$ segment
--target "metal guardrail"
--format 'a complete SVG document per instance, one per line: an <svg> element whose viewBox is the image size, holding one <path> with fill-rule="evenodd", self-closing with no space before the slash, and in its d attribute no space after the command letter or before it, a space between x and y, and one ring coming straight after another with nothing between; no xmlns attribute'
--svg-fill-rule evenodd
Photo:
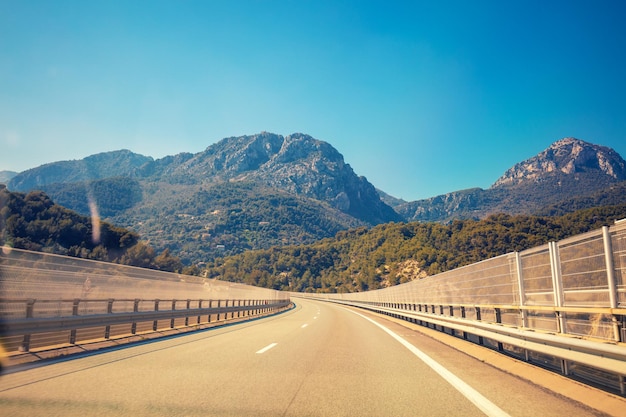
<svg viewBox="0 0 626 417"><path fill-rule="evenodd" d="M4 349L10 355L20 351L40 351L54 347L63 348L87 341L102 341L136 336L153 337L154 333L173 329L184 331L212 326L217 322L241 318L246 319L275 312L289 305L288 295L274 290L198 277L45 253L0 247L0 319Z"/></svg>
<svg viewBox="0 0 626 417"><path fill-rule="evenodd" d="M6 350L26 352L31 349L34 337L44 335L37 343L41 347L64 344L75 344L85 340L106 340L116 335L123 336L138 334L138 325L144 323L143 332L153 332L169 328L198 326L236 318L250 318L279 311L290 306L290 299L276 300L126 300L78 300L10 300L0 299L2 305L19 305L24 313L23 317L9 319L2 322L2 333L5 338ZM132 311L116 311L116 305L132 306ZM56 317L48 307L37 310L37 307L54 305L58 308ZM146 304L154 307L151 311L140 311ZM71 307L72 315L65 315ZM91 329L91 331L80 333L84 329ZM107 308L105 312L99 311L103 307Z"/></svg>

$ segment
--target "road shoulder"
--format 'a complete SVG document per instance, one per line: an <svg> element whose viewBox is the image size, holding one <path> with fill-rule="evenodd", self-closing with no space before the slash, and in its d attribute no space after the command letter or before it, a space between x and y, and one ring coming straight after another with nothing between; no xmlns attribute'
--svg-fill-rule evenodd
<svg viewBox="0 0 626 417"><path fill-rule="evenodd" d="M595 388L540 367L500 353L486 347L472 343L446 333L385 315L357 308L351 308L364 314L395 323L413 331L423 334L495 368L573 401L577 402L585 406L611 416L622 417L626 406L626 398Z"/></svg>

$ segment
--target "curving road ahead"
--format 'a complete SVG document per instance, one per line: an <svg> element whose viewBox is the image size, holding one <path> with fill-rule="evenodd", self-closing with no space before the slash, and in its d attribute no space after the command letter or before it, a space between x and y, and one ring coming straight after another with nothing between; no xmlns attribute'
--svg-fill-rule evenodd
<svg viewBox="0 0 626 417"><path fill-rule="evenodd" d="M600 415L584 407L489 366L416 331L379 317L336 305L308 300L296 300L297 307L290 311L273 317L63 361L14 372L0 377L0 408L6 416L60 415L69 416L435 416L564 416L583 416Z"/></svg>

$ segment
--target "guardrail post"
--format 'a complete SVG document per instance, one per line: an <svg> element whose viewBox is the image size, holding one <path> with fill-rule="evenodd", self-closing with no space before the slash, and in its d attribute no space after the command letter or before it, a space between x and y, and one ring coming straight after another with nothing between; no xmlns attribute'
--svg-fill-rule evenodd
<svg viewBox="0 0 626 417"><path fill-rule="evenodd" d="M241 304L241 300L237 300L238 306L237 317L240 318L241 308L240 310Z"/></svg>
<svg viewBox="0 0 626 417"><path fill-rule="evenodd" d="M201 310L202 308L202 304L203 300L199 299L201 300L198 300L198 309ZM201 322L201 317L200 312L197 317L197 324L200 324Z"/></svg>
<svg viewBox="0 0 626 417"><path fill-rule="evenodd" d="M515 263L517 272L517 276L519 295L520 314L521 320L521 324L523 328L529 328L528 317L528 310L524 309L526 296L525 295L525 289L523 269L521 255L519 252L515 252ZM530 362L530 354L528 349L524 349L524 354L526 362Z"/></svg>
<svg viewBox="0 0 626 417"><path fill-rule="evenodd" d="M439 315L443 316L444 314L444 307L443 305L439 305ZM442 325L441 327L441 331L445 333L446 333L446 329L445 326ZM435 327L436 329L436 326Z"/></svg>
<svg viewBox="0 0 626 417"><path fill-rule="evenodd" d="M114 299L109 299L107 303L107 314L112 314L112 311ZM109 339L110 337L110 325L107 325L105 328L105 332L104 337L105 339Z"/></svg>
<svg viewBox="0 0 626 417"><path fill-rule="evenodd" d="M560 259L557 242L550 242L549 245L551 268L552 273L554 297L554 303L557 308L556 314L558 331L560 333L566 334L567 332L565 316L563 312L557 309L563 306L564 302L562 277L560 263ZM565 376L569 375L568 361L561 359L561 371Z"/></svg>
<svg viewBox="0 0 626 417"><path fill-rule="evenodd" d="M419 304L418 303L417 308L420 313L424 312L428 312L424 309L426 308L421 305L423 304ZM419 319L419 323L421 327L422 326L424 325L424 321L421 319Z"/></svg>
<svg viewBox="0 0 626 417"><path fill-rule="evenodd" d="M450 305L449 308L449 315L450 317L454 317L454 306ZM454 336L458 333L457 332L454 328L450 328L450 334Z"/></svg>
<svg viewBox="0 0 626 417"><path fill-rule="evenodd" d="M436 313L436 307L433 303L433 305L431 305L431 314L435 315ZM436 330L438 325L434 324L433 323L432 328Z"/></svg>
<svg viewBox="0 0 626 417"><path fill-rule="evenodd" d="M73 301L72 310L72 315L77 317L78 313L78 309L80 301L80 299L74 299ZM71 329L70 332L69 343L71 344L75 344L76 342L76 329Z"/></svg>
<svg viewBox="0 0 626 417"><path fill-rule="evenodd" d="M415 310L419 312L423 311L422 310L422 308L421 304L416 304L415 306ZM420 319L418 319L414 322L417 324L423 325L422 324L422 320Z"/></svg>
<svg viewBox="0 0 626 417"><path fill-rule="evenodd" d="M154 305L154 312L159 311L159 301L161 300L156 299ZM153 323L153 331L156 331L158 327L158 320L154 320Z"/></svg>
<svg viewBox="0 0 626 417"><path fill-rule="evenodd" d="M189 310L190 308L190 299L187 299L186 302L186 309ZM189 322L189 317L187 314L185 317L185 326L188 326Z"/></svg>
<svg viewBox="0 0 626 417"><path fill-rule="evenodd" d="M465 306L461 306L460 308L461 310L461 316L464 320L466 317L466 310ZM467 340L468 338L468 333L465 331L463 331L462 334L464 340Z"/></svg>
<svg viewBox="0 0 626 417"><path fill-rule="evenodd" d="M553 287L554 305L557 307L563 307L563 295L562 278L560 264L560 259L558 251L558 247L556 242L549 242L549 248L551 269L552 275ZM557 309L556 314L558 330L559 333L566 333L565 317Z"/></svg>
<svg viewBox="0 0 626 417"><path fill-rule="evenodd" d="M170 327L172 330L175 326L175 318L171 318L170 323ZM176 300L172 300L172 303L171 310L174 311L176 310Z"/></svg>
<svg viewBox="0 0 626 417"><path fill-rule="evenodd" d="M217 321L220 321L220 310L219 310L221 307L221 300L217 300L217 306L218 310L217 315Z"/></svg>
<svg viewBox="0 0 626 417"><path fill-rule="evenodd" d="M602 230L603 234L604 251L607 276L607 281L609 294L610 308L618 308L618 290L615 278L615 273L611 238L608 226L603 226ZM614 340L618 342L623 342L620 330L618 319L614 314L612 317L612 321L614 336Z"/></svg>
<svg viewBox="0 0 626 417"><path fill-rule="evenodd" d="M521 256L519 252L515 252L515 261L517 276L517 280L519 295L519 305L524 307L525 303L525 287L524 283ZM528 312L524 309L520 309L521 323L524 328L528 327Z"/></svg>
<svg viewBox="0 0 626 417"><path fill-rule="evenodd" d="M481 311L480 307L476 306L475 308L476 314L476 319L477 321L481 321ZM482 336L478 336L478 343L479 345L483 345L484 344L484 340Z"/></svg>
<svg viewBox="0 0 626 417"><path fill-rule="evenodd" d="M33 315L34 309L34 305L36 301L35 299L28 299L26 303L26 318L33 318L34 314ZM22 343L20 347L20 351L27 352L28 352L30 348L30 344L31 336L30 334L25 334L23 337Z"/></svg>
<svg viewBox="0 0 626 417"><path fill-rule="evenodd" d="M138 309L140 300L138 299L134 299L133 312L138 312ZM137 323L134 320L131 325L131 334L136 334Z"/></svg>
<svg viewBox="0 0 626 417"><path fill-rule="evenodd" d="M502 316L501 309L499 308L495 308L494 311L495 311L495 315L496 323L501 324L502 322ZM498 341L497 344L497 350L501 352L504 350L502 342Z"/></svg>
<svg viewBox="0 0 626 417"><path fill-rule="evenodd" d="M208 318L208 323L212 322L211 321L211 312L209 311ZM212 306L212 302L214 301L210 300L209 301L209 307L208 305L209 310L213 307Z"/></svg>

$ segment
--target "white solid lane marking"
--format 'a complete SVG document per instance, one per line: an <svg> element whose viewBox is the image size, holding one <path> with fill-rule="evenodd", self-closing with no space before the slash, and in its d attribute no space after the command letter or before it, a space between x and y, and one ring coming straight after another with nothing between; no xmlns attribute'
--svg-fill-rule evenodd
<svg viewBox="0 0 626 417"><path fill-rule="evenodd" d="M366 316L351 310L347 310L360 316L373 323L399 342L425 363L442 377L484 413L490 417L510 417L510 415L501 409L477 391L423 352L389 329Z"/></svg>
<svg viewBox="0 0 626 417"><path fill-rule="evenodd" d="M309 324L304 324L300 327L302 328L306 328L308 325Z"/></svg>
<svg viewBox="0 0 626 417"><path fill-rule="evenodd" d="M277 345L277 343L271 343L271 344L261 349L256 352L257 354L261 354L266 352L271 349Z"/></svg>

